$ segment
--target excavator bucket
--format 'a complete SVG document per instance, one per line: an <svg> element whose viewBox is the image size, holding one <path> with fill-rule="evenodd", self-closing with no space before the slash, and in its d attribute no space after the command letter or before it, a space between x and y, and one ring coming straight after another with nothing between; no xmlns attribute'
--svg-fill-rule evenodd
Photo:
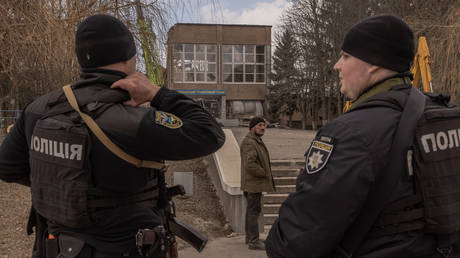
<svg viewBox="0 0 460 258"><path fill-rule="evenodd" d="M418 46L417 51L414 58L414 62L411 71L414 75L414 79L412 82L413 86L418 88L424 92L433 92L432 85L431 69L430 66L431 62L431 58L425 36L421 36L418 41ZM422 85L419 85L421 79Z"/></svg>

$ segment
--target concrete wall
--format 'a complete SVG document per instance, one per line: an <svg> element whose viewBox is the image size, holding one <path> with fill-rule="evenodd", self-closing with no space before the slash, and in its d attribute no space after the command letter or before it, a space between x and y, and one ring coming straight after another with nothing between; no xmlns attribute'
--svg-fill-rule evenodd
<svg viewBox="0 0 460 258"><path fill-rule="evenodd" d="M230 129L224 129L226 137L226 141L222 148L205 160L207 164L207 172L216 189L217 195L219 196L226 218L230 223L234 232L241 234L245 234L245 216L247 204L242 192L240 188L241 184L241 163L239 145ZM264 231L263 211L262 211L259 218L259 231L262 232Z"/></svg>
<svg viewBox="0 0 460 258"><path fill-rule="evenodd" d="M257 25L233 25L211 24L183 24L177 24L172 27L168 33L168 44L181 43L212 44L246 44L267 45L271 45L271 26Z"/></svg>
<svg viewBox="0 0 460 258"><path fill-rule="evenodd" d="M232 227L233 231L239 234L244 234L246 229L244 229L246 206L247 206L246 202L242 193L238 194L231 194L225 191L217 171L218 170L213 156L208 156L205 161L207 165L207 171L210 178L212 182L216 189L216 193L221 201L222 206L224 210L225 217Z"/></svg>

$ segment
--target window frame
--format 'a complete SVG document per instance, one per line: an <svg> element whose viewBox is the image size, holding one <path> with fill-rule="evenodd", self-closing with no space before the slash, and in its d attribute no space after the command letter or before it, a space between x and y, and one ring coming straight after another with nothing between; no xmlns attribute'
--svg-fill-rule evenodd
<svg viewBox="0 0 460 258"><path fill-rule="evenodd" d="M175 83L205 84L217 84L218 80L218 71L217 52L218 48L217 44L206 44L184 43L175 43L172 47L173 51L172 52L172 81ZM190 63L185 61L190 61L189 59L185 59L185 54L193 54L193 58ZM204 81L198 81L197 79L197 74L204 74ZM186 80L188 74L193 74L193 81ZM211 55L214 54L214 61L208 61L208 55ZM176 80L176 74L182 74L182 80ZM193 45L193 52L185 51L187 46L189 48ZM208 78L209 74L214 74L214 80L210 81ZM215 69L214 71L209 71L209 65L214 65ZM201 69L196 69L196 66L201 66L201 65L205 66L202 72ZM197 59L197 56L204 54L203 59ZM204 47L204 52L200 51L199 47ZM190 65L191 72L185 68ZM180 63L181 71L177 71ZM208 50L214 48L214 51ZM180 59L176 58L180 56ZM180 49L178 52L178 47Z"/></svg>
<svg viewBox="0 0 460 258"><path fill-rule="evenodd" d="M221 76L223 84L264 84L267 82L266 73L266 62L267 58L266 53L266 45L246 44L222 44L222 54L221 58L222 62L222 71ZM235 82L235 74L241 74L239 73L235 73L235 65L242 65L243 69L242 74L242 82ZM242 60L235 63L235 54L240 54L240 51L236 51L234 50L240 46L242 46L241 55L242 53ZM231 46L231 62L226 62L225 60L230 53L227 48ZM253 73L246 73L246 67L251 65L253 66ZM253 62L247 62L246 57L252 55L253 57ZM247 75L253 75L253 81L246 81ZM257 75L263 75L264 81L257 81ZM231 73L225 72L226 67L231 64ZM263 56L263 62L257 62L257 56ZM232 81L226 81L226 75L231 74ZM258 66L263 66L263 73L258 73ZM263 47L263 52L257 52L259 47ZM253 51L247 51L247 47L253 47Z"/></svg>

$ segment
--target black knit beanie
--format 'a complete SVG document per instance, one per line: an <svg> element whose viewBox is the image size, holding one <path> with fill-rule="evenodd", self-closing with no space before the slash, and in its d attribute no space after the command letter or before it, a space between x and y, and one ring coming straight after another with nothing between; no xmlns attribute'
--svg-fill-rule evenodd
<svg viewBox="0 0 460 258"><path fill-rule="evenodd" d="M399 18L392 15L379 15L366 18L353 26L346 35L342 47L343 51L368 63L394 71L401 72L408 71L413 60L414 56L414 41L413 32L405 22Z"/></svg>
<svg viewBox="0 0 460 258"><path fill-rule="evenodd" d="M250 130L259 123L261 122L265 123L265 120L261 117L255 117L251 119L249 125L249 130Z"/></svg>
<svg viewBox="0 0 460 258"><path fill-rule="evenodd" d="M85 19L79 26L76 33L75 42L75 49L79 63L82 68L93 68L116 63L128 60L136 54L136 49L133 36L127 27L120 21L114 17L109 15L96 14Z"/></svg>

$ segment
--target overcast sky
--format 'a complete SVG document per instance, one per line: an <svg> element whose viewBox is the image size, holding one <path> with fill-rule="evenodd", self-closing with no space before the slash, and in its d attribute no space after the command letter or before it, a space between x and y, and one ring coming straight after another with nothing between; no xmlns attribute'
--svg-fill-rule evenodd
<svg viewBox="0 0 460 258"><path fill-rule="evenodd" d="M197 14L191 15L186 15L181 18L179 22L188 23L186 22L197 23L207 23L230 24L243 24L266 25L272 25L274 31L280 23L280 18L282 13L289 5L288 0L216 0L214 5L207 1L203 1L204 3L200 6Z"/></svg>

